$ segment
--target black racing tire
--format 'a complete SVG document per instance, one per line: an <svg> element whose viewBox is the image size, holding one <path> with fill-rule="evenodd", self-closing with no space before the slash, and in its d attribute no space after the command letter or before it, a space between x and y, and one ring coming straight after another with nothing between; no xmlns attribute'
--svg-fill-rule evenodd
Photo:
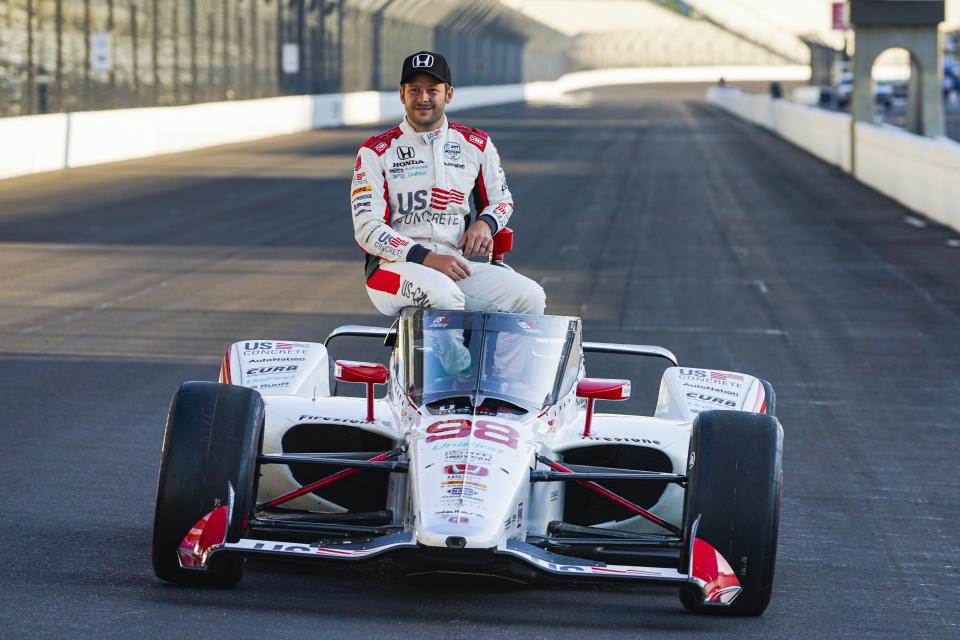
<svg viewBox="0 0 960 640"><path fill-rule="evenodd" d="M771 383L765 380L759 379L766 395L766 400L764 412L766 415L775 416L776 414L776 395Z"/></svg>
<svg viewBox="0 0 960 640"><path fill-rule="evenodd" d="M688 457L688 481L684 509L684 551L680 566L682 572L688 571L688 551L692 525L699 515L700 521L696 536L713 546L729 563L739 579L742 591L730 606L703 605L688 585L681 588L680 597L683 606L690 611L719 615L758 616L767 608L772 594L779 528L782 476L783 430L778 420L771 415L734 411L704 411L694 420Z"/></svg>
<svg viewBox="0 0 960 640"><path fill-rule="evenodd" d="M180 568L177 550L186 533L210 511L228 503L228 482L234 489L234 510L227 536L227 541L237 541L243 534L242 528L255 503L259 473L256 460L261 448L265 406L259 393L249 388L210 382L185 382L173 396L166 424L158 482L153 533L152 560L155 573L161 579L187 586L226 588L235 586L242 578L245 560L237 557L214 558L207 571Z"/></svg>

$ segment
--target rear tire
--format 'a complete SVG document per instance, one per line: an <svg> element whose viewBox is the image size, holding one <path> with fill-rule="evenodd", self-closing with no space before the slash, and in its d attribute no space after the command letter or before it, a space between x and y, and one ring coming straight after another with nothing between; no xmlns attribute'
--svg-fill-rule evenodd
<svg viewBox="0 0 960 640"><path fill-rule="evenodd" d="M227 541L235 541L241 537L246 516L253 508L257 492L257 458L261 445L264 414L264 406L260 393L244 387L210 382L185 382L173 396L166 425L158 483L153 533L152 560L155 573L161 579L189 586L226 588L235 586L243 576L244 559L235 557L214 558L207 572L180 568L177 549L187 532L209 512L228 503L228 482L234 491L234 509L227 535Z"/></svg>
<svg viewBox="0 0 960 640"><path fill-rule="evenodd" d="M693 422L688 461L688 482L684 511L684 549L689 549L691 526L698 516L702 516L696 536L716 548L732 567L742 587L741 592L730 606L704 605L689 587L680 588L680 598L683 606L690 611L720 615L756 616L761 614L769 603L773 585L779 526L782 474L783 431L777 419L771 415L733 411L704 411ZM680 571L687 571L688 557L685 551L681 560Z"/></svg>
<svg viewBox="0 0 960 640"><path fill-rule="evenodd" d="M761 379L759 380L764 390L766 398L764 413L767 415L774 416L776 415L776 395L772 386L768 381Z"/></svg>

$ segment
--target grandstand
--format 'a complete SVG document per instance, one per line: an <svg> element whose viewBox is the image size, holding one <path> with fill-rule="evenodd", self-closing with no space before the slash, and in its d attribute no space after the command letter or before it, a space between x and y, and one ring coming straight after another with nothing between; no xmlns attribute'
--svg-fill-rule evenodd
<svg viewBox="0 0 960 640"><path fill-rule="evenodd" d="M574 38L571 54L571 65L574 70L616 67L743 65L789 64L796 61L771 48L745 38L706 20L691 18L652 2L632 0L500 0L507 6Z"/></svg>
<svg viewBox="0 0 960 640"><path fill-rule="evenodd" d="M673 66L801 63L810 63L810 49L804 41L842 50L846 44L852 53L853 37L845 44L845 34L832 28L832 0L500 0L506 5L576 39L570 58L577 69L632 66ZM960 0L945 0L946 18L941 28L945 32L960 31ZM894 58L889 63L904 64L905 60Z"/></svg>

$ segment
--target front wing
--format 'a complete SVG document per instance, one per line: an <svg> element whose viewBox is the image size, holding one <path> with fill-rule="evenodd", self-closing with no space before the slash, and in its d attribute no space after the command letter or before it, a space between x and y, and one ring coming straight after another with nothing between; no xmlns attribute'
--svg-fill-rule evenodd
<svg viewBox="0 0 960 640"><path fill-rule="evenodd" d="M688 551L689 565L686 573L670 568L610 564L600 561L562 555L516 540L506 540L493 550L493 555L521 561L542 572L567 577L616 578L691 585L702 595L704 604L723 606L731 604L741 590L735 574L725 559L709 544L695 536L695 522ZM394 533L360 541L344 541L322 544L310 544L243 538L235 542L226 542L227 521L224 513L222 518L216 510L197 523L180 545L179 556L183 569L206 570L214 558L221 555L308 560L317 559L362 560L403 549L417 549L421 547L409 532Z"/></svg>

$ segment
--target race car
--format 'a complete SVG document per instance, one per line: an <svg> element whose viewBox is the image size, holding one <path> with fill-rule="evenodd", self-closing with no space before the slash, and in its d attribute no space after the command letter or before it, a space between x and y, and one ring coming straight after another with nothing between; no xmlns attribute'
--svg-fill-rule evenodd
<svg viewBox="0 0 960 640"><path fill-rule="evenodd" d="M580 318L405 308L391 327L341 326L322 343L267 339L242 340L226 349L218 382L185 382L174 395L166 423L154 518L152 560L157 577L183 585L229 587L240 581L247 557L316 561L389 561L406 572L457 571L531 581L545 574L572 579L649 581L676 585L685 609L710 614L759 615L767 608L772 592L780 515L783 431L774 413L775 396L770 383L744 373L678 365L675 355L661 347L583 341ZM595 413L595 402L628 399L630 380L587 378L588 358L603 352L666 360L656 406L650 416ZM345 336L366 337L384 342L384 363L330 360L328 344ZM363 384L363 397L341 395L349 383Z"/></svg>

